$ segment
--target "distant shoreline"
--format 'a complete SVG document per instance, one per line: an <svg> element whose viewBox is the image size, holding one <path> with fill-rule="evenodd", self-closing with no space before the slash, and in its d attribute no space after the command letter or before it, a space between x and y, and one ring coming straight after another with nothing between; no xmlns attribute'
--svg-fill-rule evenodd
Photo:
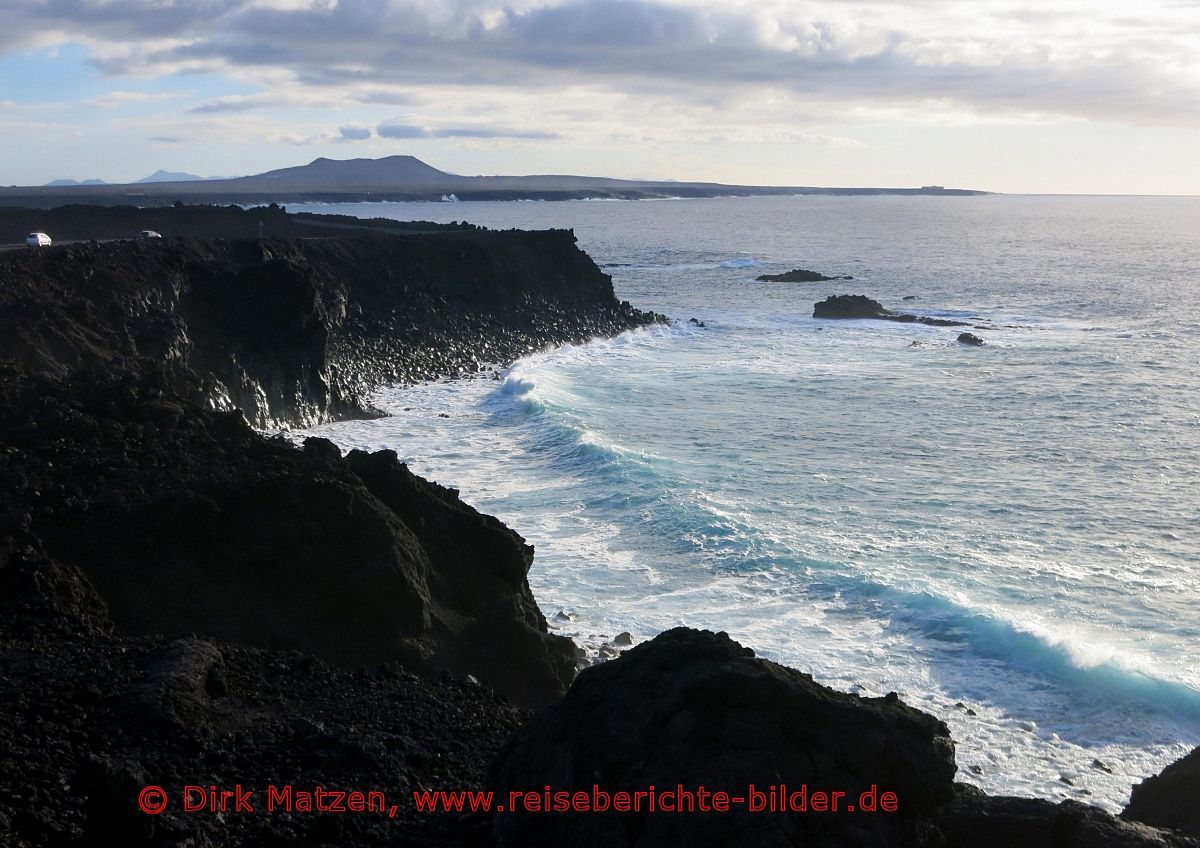
<svg viewBox="0 0 1200 848"><path fill-rule="evenodd" d="M328 203L442 201L451 197L463 201L619 199L623 200L738 196L827 195L839 196L890 195L975 196L990 192L930 185L908 188L735 185L710 182L631 180L579 175L465 176L439 170L411 156L396 155L377 159L334 160L321 157L307 164L236 178L88 185L0 186L0 205L44 208L66 204L166 206L179 202L193 204Z"/></svg>
<svg viewBox="0 0 1200 848"><path fill-rule="evenodd" d="M650 200L777 196L982 196L995 193L963 189L849 188L811 188L801 187L651 190L460 190L436 191L385 190L373 191L311 191L289 190L271 192L209 191L180 190L178 182L174 190L164 189L153 192L117 191L121 186L87 187L22 187L0 188L0 206L42 208L78 204L109 206L131 205L144 206L168 206L178 203L193 205L249 205L313 203L337 204L371 202L453 202L444 199L452 194L461 202L608 200Z"/></svg>

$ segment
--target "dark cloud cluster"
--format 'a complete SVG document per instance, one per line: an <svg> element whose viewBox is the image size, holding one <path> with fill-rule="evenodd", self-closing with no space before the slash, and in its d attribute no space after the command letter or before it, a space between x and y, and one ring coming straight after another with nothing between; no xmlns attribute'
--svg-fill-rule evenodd
<svg viewBox="0 0 1200 848"><path fill-rule="evenodd" d="M338 128L341 139L347 141L364 140L370 138L372 134L371 128L367 127L352 125L344 125Z"/></svg>
<svg viewBox="0 0 1200 848"><path fill-rule="evenodd" d="M1200 93L1196 86L1194 41L1178 38L1163 21L1129 12L1124 23L1112 21L1103 40L1073 50L1068 28L1040 43L1035 40L1046 20L1070 23L1072 11L1060 0L1043 5L1032 23L1027 3L979 0L977 8L1012 26L1017 36L960 30L927 31L940 6L933 0L863 3L829 0L804 6L712 2L684 5L656 0L561 0L536 4L515 0L509 9L474 0L430 4L419 0L351 0L259 4L249 0L44 0L30 4L15 27L0 37L0 48L13 49L39 33L58 32L101 45L94 61L112 73L234 68L284 70L302 85L316 89L370 87L362 100L403 103L407 95L385 89L441 85L469 85L524 89L595 85L635 95L647 92L698 102L748 86L771 86L815 102L915 103L937 100L988 112L1042 113L1139 122L1191 124L1200 121ZM495 137L491 129L437 129L388 122L377 133L388 138ZM254 100L207 103L198 112L235 111L257 108ZM921 26L905 23L908 11L922 11Z"/></svg>

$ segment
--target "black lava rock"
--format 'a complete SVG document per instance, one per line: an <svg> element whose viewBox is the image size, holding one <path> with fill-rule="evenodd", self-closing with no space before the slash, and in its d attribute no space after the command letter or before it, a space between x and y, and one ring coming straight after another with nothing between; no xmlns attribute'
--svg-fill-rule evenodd
<svg viewBox="0 0 1200 848"><path fill-rule="evenodd" d="M623 656L582 672L564 699L541 713L516 737L493 766L493 782L502 793L510 789L592 790L594 783L608 791L650 787L705 787L745 798L749 785L787 784L790 791L844 791L842 803L858 804L864 790L895 792L900 804L898 813L750 813L746 808L725 814L502 814L492 820L496 845L569 844L582 846L867 844L884 845L915 836L921 818L954 797L954 752L945 724L906 705L894 696L870 699L836 692L814 682L810 676L760 659L725 635L679 627L625 652Z"/></svg>
<svg viewBox="0 0 1200 848"><path fill-rule="evenodd" d="M854 319L887 317L890 313L879 302L862 295L842 294L844 295L833 295L814 305L813 317L831 319Z"/></svg>
<svg viewBox="0 0 1200 848"><path fill-rule="evenodd" d="M830 296L814 305L813 317L827 319L873 319L907 323L917 323L933 326L967 326L967 322L901 313L896 313L886 309L879 302L862 295L843 294Z"/></svg>
<svg viewBox="0 0 1200 848"><path fill-rule="evenodd" d="M1173 828L1200 838L1200 747L1183 758L1166 767L1160 774L1150 777L1133 787L1130 802L1121 814L1123 818L1159 827Z"/></svg>

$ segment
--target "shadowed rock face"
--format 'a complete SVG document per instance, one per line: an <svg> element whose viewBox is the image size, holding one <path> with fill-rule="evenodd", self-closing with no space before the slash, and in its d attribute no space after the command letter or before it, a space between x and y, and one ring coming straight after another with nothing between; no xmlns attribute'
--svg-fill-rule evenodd
<svg viewBox="0 0 1200 848"><path fill-rule="evenodd" d="M85 374L76 381L33 380L19 387L0 379L0 478L9 481L0 521L8 546L51 563L35 576L15 567L2 573L10 592L68 619L111 621L121 634L199 634L243 645L305 651L348 669L399 661L414 670L474 675L520 703L541 705L561 693L573 675L576 651L571 641L550 635L525 579L534 553L518 534L461 502L455 492L411 474L392 451L341 453L326 440L309 439L302 450L281 439L267 440L250 428L239 414L211 411L173 395L149 378Z"/></svg>
<svg viewBox="0 0 1200 848"><path fill-rule="evenodd" d="M611 281L577 247L570 231L498 232L469 230L407 235L350 234L339 238L237 241L170 240L79 245L0 253L0 358L16 359L25 369L62 377L82 367L119 363L121 370L136 368L143 359L192 369L205 380L204 396L225 409L239 408L255 426L302 425L370 414L364 396L385 383L477 372L488 362L505 362L546 346L613 334L662 319L615 301Z"/></svg>
<svg viewBox="0 0 1200 848"><path fill-rule="evenodd" d="M1123 818L1159 827L1173 828L1200 838L1200 747L1180 760L1166 767L1159 775L1153 776L1133 787L1130 803L1121 814Z"/></svg>
<svg viewBox="0 0 1200 848"><path fill-rule="evenodd" d="M493 770L497 788L591 789L594 783L610 790L701 785L743 796L747 786L786 783L789 787L844 791L854 804L873 785L897 793L902 813L889 815L740 813L683 815L502 815L494 819L494 833L499 845L550 844L549 840L588 846L862 844L887 845L920 829L917 819L954 797L954 749L945 724L900 702L896 697L868 699L836 692L814 682L810 676L760 659L725 635L680 628L666 632L617 659L582 672L565 697L536 717L499 758Z"/></svg>

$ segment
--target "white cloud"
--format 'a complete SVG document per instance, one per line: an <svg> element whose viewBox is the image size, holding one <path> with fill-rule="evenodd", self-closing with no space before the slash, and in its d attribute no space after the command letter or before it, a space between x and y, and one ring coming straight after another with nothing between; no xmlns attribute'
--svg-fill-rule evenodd
<svg viewBox="0 0 1200 848"><path fill-rule="evenodd" d="M477 0L199 0L187 3L158 0L49 0L33 5L21 26L26 40L48 30L89 42L101 67L113 73L155 74L214 71L254 80L266 72L285 77L293 98L303 90L325 107L317 93L329 88L355 96L404 96L415 88L435 86L486 86L505 91L534 87L550 93L587 82L618 93L665 92L690 104L755 88L782 89L807 102L826 104L914 104L941 99L963 112L1068 115L1136 123L1200 125L1200 6L1150 0L1133 7L1125 2L1046 0L1034 8L1017 0L873 2L757 0L551 0L544 2ZM229 99L202 108L243 108Z"/></svg>
<svg viewBox="0 0 1200 848"><path fill-rule="evenodd" d="M657 0L37 0L0 30L0 55L75 42L102 74L118 78L174 78L176 86L239 95L183 94L134 121L117 107L152 102L125 81L95 99L4 105L5 118L52 118L85 131L135 134L149 144L245 151L265 159L270 145L327 145L331 156L351 140L371 154L412 150L452 155L505 150L505 162L566 167L578 150L581 169L612 172L612 162L705 176L704 161L765 162L742 154L747 145L775 149L794 179L808 179L807 163L867 163L905 156L897 139L995 138L992 129L1017 128L1029 139L1061 137L1111 139L1113 127L1153 135L1200 132L1200 4L1163 0L1039 0ZM215 89L187 82L191 75L214 75L234 85ZM720 171L729 180L755 179L747 165ZM212 163L206 173L242 168L242 163ZM721 145L740 146L739 154L714 152Z"/></svg>
<svg viewBox="0 0 1200 848"><path fill-rule="evenodd" d="M101 108L112 109L135 103L142 103L174 99L183 96L179 93L150 93L134 91L112 91L93 99L93 103Z"/></svg>

